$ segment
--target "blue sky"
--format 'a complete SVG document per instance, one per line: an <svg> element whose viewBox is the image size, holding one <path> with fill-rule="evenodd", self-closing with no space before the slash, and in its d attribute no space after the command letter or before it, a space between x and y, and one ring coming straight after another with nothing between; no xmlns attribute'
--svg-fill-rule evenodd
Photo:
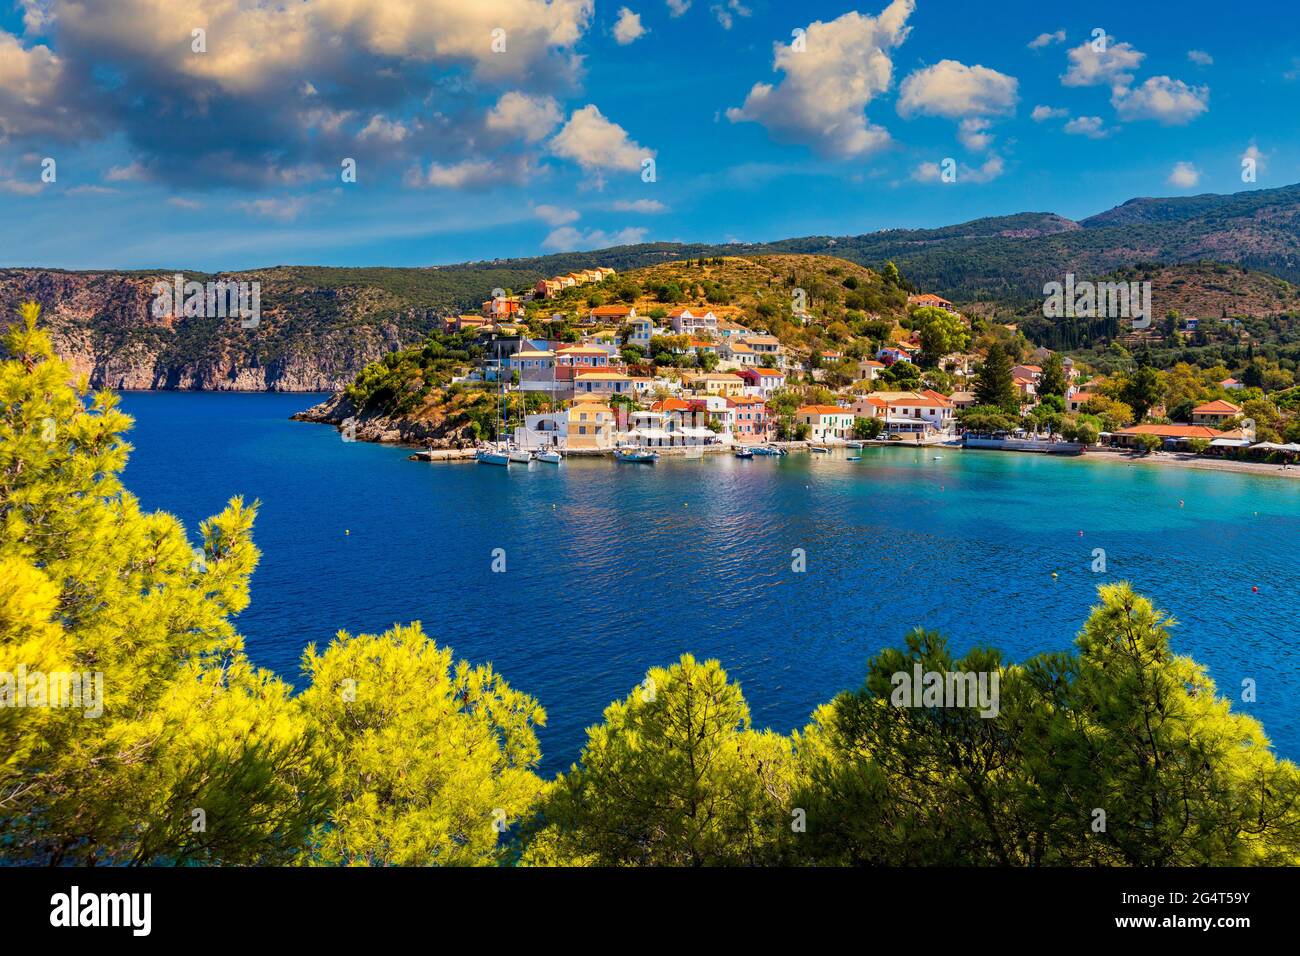
<svg viewBox="0 0 1300 956"><path fill-rule="evenodd" d="M1230 192L1299 182L1300 15L1279 2L1228 10L1211 2L1046 4L1027 0L778 3L771 0L319 0L274 6L242 0L25 0L0 2L0 259L1 266L231 270L279 264L421 265L599 247L630 241L749 241L941 225L1020 211L1051 211L1079 219L1135 196ZM1242 157L1256 159L1256 182L1242 182ZM356 183L340 179L344 159L356 160ZM56 181L41 182L46 158L55 160ZM955 163L956 182L941 177L946 159ZM642 180L647 158L654 160L654 182Z"/></svg>

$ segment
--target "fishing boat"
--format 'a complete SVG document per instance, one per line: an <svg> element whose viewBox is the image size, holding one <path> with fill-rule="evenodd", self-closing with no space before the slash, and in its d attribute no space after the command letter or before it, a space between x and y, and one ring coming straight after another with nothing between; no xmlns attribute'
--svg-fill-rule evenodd
<svg viewBox="0 0 1300 956"><path fill-rule="evenodd" d="M784 450L775 446L765 445L758 445L751 449L753 454L763 456L781 456L785 454Z"/></svg>
<svg viewBox="0 0 1300 956"><path fill-rule="evenodd" d="M733 453L736 458L747 459L752 459L755 454L755 450L751 448L738 447L733 450Z"/></svg>
<svg viewBox="0 0 1300 956"><path fill-rule="evenodd" d="M489 445L476 451L475 457L478 463L491 465L508 466L510 459L507 453L503 451L497 446Z"/></svg>
<svg viewBox="0 0 1300 956"><path fill-rule="evenodd" d="M546 449L548 450L538 452L535 456L535 460L543 463L558 464L562 462L562 457L558 451L554 449Z"/></svg>
<svg viewBox="0 0 1300 956"><path fill-rule="evenodd" d="M658 453L648 448L634 447L624 447L615 450L615 459L621 462L636 463L655 463L659 458Z"/></svg>
<svg viewBox="0 0 1300 956"><path fill-rule="evenodd" d="M814 445L810 445L810 451L817 454L828 454L830 451L829 447Z"/></svg>

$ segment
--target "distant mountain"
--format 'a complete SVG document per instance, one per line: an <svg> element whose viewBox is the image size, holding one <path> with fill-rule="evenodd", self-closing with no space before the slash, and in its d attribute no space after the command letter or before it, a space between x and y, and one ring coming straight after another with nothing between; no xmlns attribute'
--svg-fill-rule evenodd
<svg viewBox="0 0 1300 956"><path fill-rule="evenodd" d="M372 359L418 340L446 313L473 309L497 287L520 291L541 278L602 264L623 272L701 256L817 255L838 257L877 270L891 259L911 283L962 304L978 302L999 311L1023 312L1041 300L1043 284L1071 272L1082 280L1125 269L1208 262L1233 264L1300 283L1300 184L1283 188L1166 199L1140 198L1077 222L1046 211L994 217L933 229L896 229L855 236L811 236L758 244L650 243L599 250L421 268L352 268L278 267L225 276L263 284L263 320L258 330L241 329L238 322L198 319L156 320L148 312L152 282L172 272L67 272L35 268L0 270L0 316L9 317L19 300L41 301L61 352L96 385L134 388L267 389L307 390L340 388ZM1215 294L1211 284L1200 283L1188 309L1209 312L1290 299L1255 286L1235 298Z"/></svg>

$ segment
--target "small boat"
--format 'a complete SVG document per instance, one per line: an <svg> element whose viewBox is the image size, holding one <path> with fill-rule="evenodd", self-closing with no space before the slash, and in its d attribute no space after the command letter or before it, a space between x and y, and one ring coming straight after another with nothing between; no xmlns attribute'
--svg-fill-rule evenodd
<svg viewBox="0 0 1300 956"><path fill-rule="evenodd" d="M489 446L479 449L476 453L475 457L478 463L492 465L507 466L510 460L507 454L494 447Z"/></svg>
<svg viewBox="0 0 1300 956"><path fill-rule="evenodd" d="M846 458L847 461L858 461L862 460L862 456L858 455L848 456Z"/></svg>
<svg viewBox="0 0 1300 956"><path fill-rule="evenodd" d="M772 446L762 445L751 447L751 454L763 456L779 456L785 454L784 450Z"/></svg>
<svg viewBox="0 0 1300 956"><path fill-rule="evenodd" d="M535 460L543 463L558 464L562 462L562 457L559 452L553 449L549 449L544 451L538 452L535 456Z"/></svg>
<svg viewBox="0 0 1300 956"><path fill-rule="evenodd" d="M620 448L615 450L615 457L617 461L632 463L655 463L658 459L658 454L652 450L644 448Z"/></svg>
<svg viewBox="0 0 1300 956"><path fill-rule="evenodd" d="M527 464L532 460L532 452L527 449L512 447L506 452L509 462Z"/></svg>
<svg viewBox="0 0 1300 956"><path fill-rule="evenodd" d="M865 442L858 440L852 440L844 442L845 448L860 449L864 448Z"/></svg>
<svg viewBox="0 0 1300 956"><path fill-rule="evenodd" d="M830 452L829 447L814 445L810 446L810 451L814 453L822 454L826 454Z"/></svg>
<svg viewBox="0 0 1300 956"><path fill-rule="evenodd" d="M733 453L736 458L747 459L752 459L755 454L755 450L751 448L737 447L733 451Z"/></svg>

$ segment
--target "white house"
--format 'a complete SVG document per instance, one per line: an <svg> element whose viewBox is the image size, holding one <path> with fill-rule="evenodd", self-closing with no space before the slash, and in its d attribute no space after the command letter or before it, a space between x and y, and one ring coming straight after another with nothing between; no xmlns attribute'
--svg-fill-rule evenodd
<svg viewBox="0 0 1300 956"><path fill-rule="evenodd" d="M686 334L691 335L716 332L718 320L712 311L702 308L680 308L668 313L674 331L678 334Z"/></svg>
<svg viewBox="0 0 1300 956"><path fill-rule="evenodd" d="M811 440L825 442L843 441L852 437L855 417L852 410L831 405L808 405L799 408L796 413L796 422L809 426Z"/></svg>

